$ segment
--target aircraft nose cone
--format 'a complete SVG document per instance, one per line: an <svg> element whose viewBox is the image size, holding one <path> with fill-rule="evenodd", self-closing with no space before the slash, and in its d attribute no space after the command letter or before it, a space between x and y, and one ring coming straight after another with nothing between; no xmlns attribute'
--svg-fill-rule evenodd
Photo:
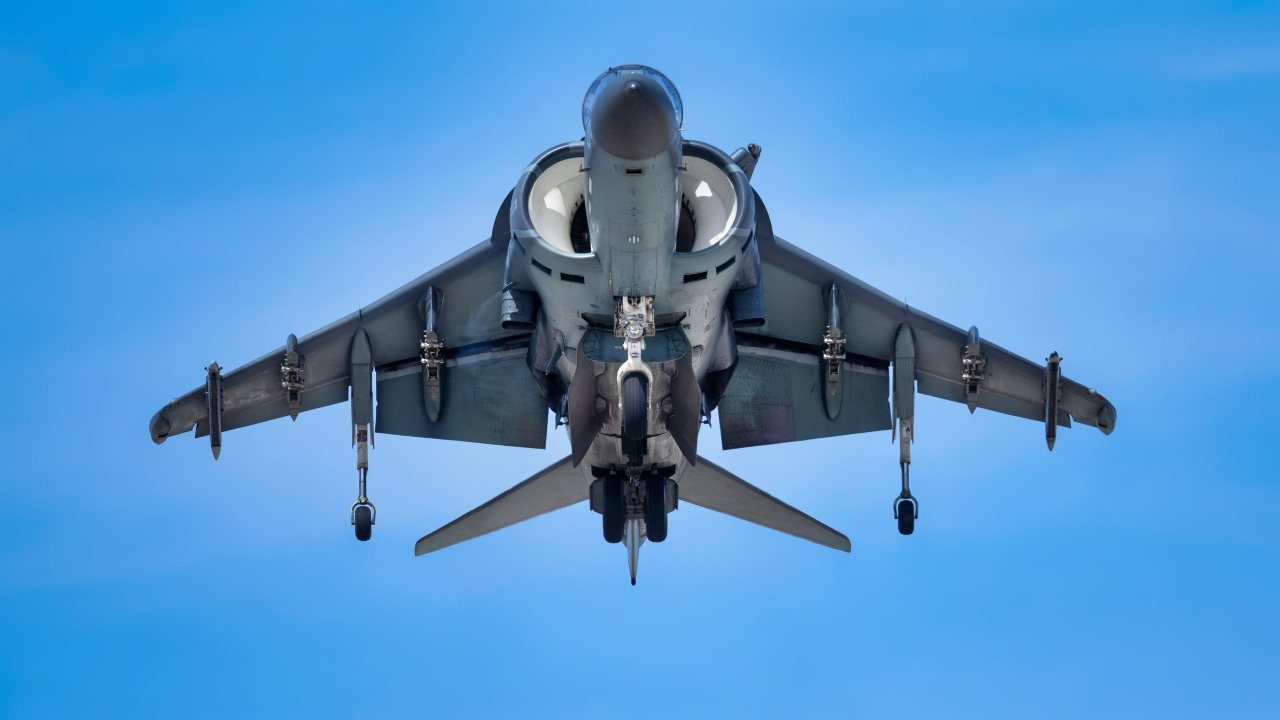
<svg viewBox="0 0 1280 720"><path fill-rule="evenodd" d="M611 154L624 159L637 160L653 157L668 146L679 125L673 101L666 88L653 77L637 74L618 76L602 84L590 102L587 131L592 141Z"/></svg>

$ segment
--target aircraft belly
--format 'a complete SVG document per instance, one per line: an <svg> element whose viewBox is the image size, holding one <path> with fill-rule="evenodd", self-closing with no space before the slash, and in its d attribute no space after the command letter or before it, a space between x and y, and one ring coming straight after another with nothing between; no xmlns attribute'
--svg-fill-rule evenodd
<svg viewBox="0 0 1280 720"><path fill-rule="evenodd" d="M581 464L590 474L590 468L595 467L600 468L623 467L628 463L622 452L619 435L616 428L611 434L607 429L597 436ZM687 462L670 433L663 432L651 436L649 442L649 453L646 457L646 463L661 468L675 466L676 478L682 472Z"/></svg>

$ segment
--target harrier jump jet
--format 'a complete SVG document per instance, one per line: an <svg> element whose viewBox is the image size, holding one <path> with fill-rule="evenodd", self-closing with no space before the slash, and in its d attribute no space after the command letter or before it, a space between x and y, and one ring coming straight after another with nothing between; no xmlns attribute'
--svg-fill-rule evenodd
<svg viewBox="0 0 1280 720"><path fill-rule="evenodd" d="M666 76L647 66L609 68L589 87L582 108L585 138L552 147L531 161L499 208L488 239L365 308L229 372L212 362L201 386L163 407L149 423L154 442L194 429L219 456L224 431L349 401L359 484L350 519L359 540L368 540L377 515L367 493L368 449L377 433L544 449L549 415L568 432L572 454L416 542L416 554L426 554L560 508L582 503L601 515L605 541L625 544L633 584L641 542L666 540L669 515L682 500L840 550L850 550L849 538L697 455L700 435L717 411L721 444L730 449L876 431L896 431L902 486L892 506L900 534L911 535L920 510L909 483L916 392L1042 422L1050 451L1059 427L1079 423L1112 433L1117 411L1100 393L1062 376L1057 352L1040 365L902 303L776 236L764 204L750 183L762 150L752 143L731 153L682 137L682 99Z"/></svg>

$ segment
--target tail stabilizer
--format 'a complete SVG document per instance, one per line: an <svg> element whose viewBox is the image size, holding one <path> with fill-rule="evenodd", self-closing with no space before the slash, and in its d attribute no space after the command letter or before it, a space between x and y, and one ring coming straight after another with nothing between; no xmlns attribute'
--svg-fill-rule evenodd
<svg viewBox="0 0 1280 720"><path fill-rule="evenodd" d="M688 466L678 482L678 496L680 500L741 519L841 551L850 552L851 541L843 534L775 498L701 456L696 464Z"/></svg>
<svg viewBox="0 0 1280 720"><path fill-rule="evenodd" d="M589 494L590 484L582 472L574 468L571 457L566 457L487 502L418 540L415 546L415 555L422 555L487 534L549 512L586 500Z"/></svg>

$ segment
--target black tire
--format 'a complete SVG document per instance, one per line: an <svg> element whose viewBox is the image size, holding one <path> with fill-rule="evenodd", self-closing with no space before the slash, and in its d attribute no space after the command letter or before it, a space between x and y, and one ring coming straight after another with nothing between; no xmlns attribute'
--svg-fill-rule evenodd
<svg viewBox="0 0 1280 720"><path fill-rule="evenodd" d="M360 505L355 508L354 518L355 520L355 535L358 541L367 541L371 538L372 524L372 510L369 506Z"/></svg>
<svg viewBox="0 0 1280 720"><path fill-rule="evenodd" d="M646 485L646 496L644 502L644 517L646 525L646 536L648 540L655 542L662 542L666 539L668 532L668 518L665 499L666 479L659 477L648 478Z"/></svg>
<svg viewBox="0 0 1280 720"><path fill-rule="evenodd" d="M648 427L647 378L638 373L632 373L623 378L622 391L623 413L622 434L623 452L630 462L638 464L642 462L647 449Z"/></svg>
<svg viewBox="0 0 1280 720"><path fill-rule="evenodd" d="M897 501L897 514L898 530L900 534L905 536L913 534L915 522L915 506L914 502L904 498Z"/></svg>
<svg viewBox="0 0 1280 720"><path fill-rule="evenodd" d="M607 477L603 479L604 487L604 501L602 526L604 539L610 543L619 543L623 539L625 524L625 499L623 493L623 482L621 477Z"/></svg>

